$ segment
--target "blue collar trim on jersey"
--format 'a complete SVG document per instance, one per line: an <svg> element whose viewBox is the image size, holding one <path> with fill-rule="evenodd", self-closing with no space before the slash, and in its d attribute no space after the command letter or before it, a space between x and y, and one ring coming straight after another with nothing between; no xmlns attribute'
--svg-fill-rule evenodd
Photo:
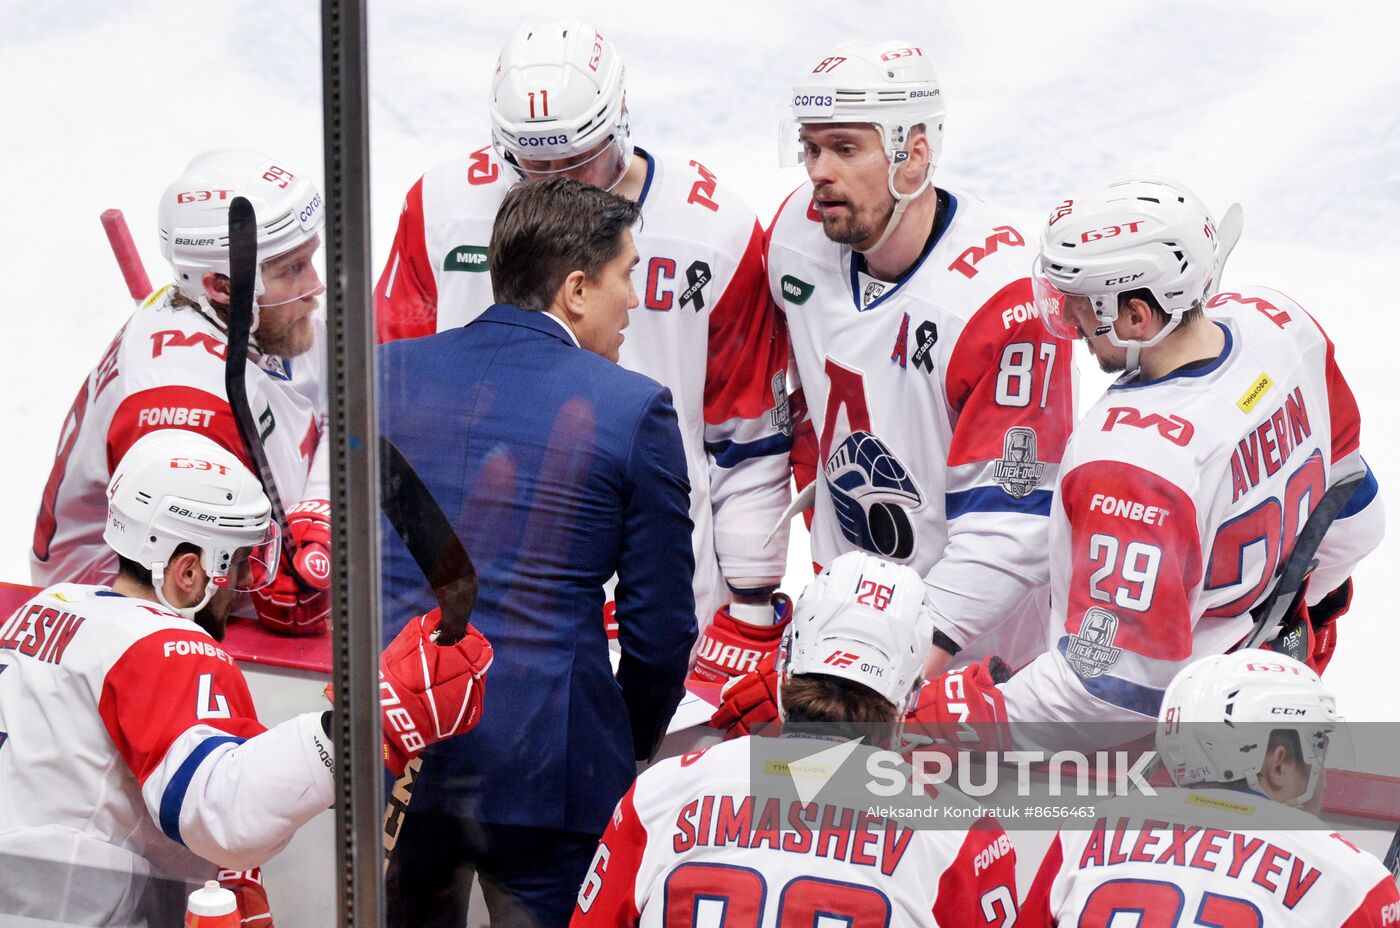
<svg viewBox="0 0 1400 928"><path fill-rule="evenodd" d="M101 597L113 597L126 598L125 595L108 589L99 590L93 595Z"/></svg>
<svg viewBox="0 0 1400 928"><path fill-rule="evenodd" d="M852 249L850 264L850 292L857 312L869 311L879 306L898 291L904 283L914 276L927 258L935 248L950 225L957 209L957 199L952 193L935 188L936 194L946 194L948 205L916 262L895 281L893 286L868 305L862 307L860 298L859 271L864 258Z"/></svg>
<svg viewBox="0 0 1400 928"><path fill-rule="evenodd" d="M1201 366L1191 366L1180 368L1154 380L1148 381L1133 380L1116 382L1109 386L1109 391L1116 391L1151 386L1174 380L1203 377L1215 372L1226 362L1232 353L1234 339L1230 328L1219 321L1212 320L1225 334L1225 345L1220 354L1208 364Z"/></svg>
<svg viewBox="0 0 1400 928"><path fill-rule="evenodd" d="M654 178L656 164L654 158L647 152L639 146L634 146L634 153L640 155L646 159L647 163L647 172L643 187L637 200L638 207L641 208L645 203L649 190Z"/></svg>

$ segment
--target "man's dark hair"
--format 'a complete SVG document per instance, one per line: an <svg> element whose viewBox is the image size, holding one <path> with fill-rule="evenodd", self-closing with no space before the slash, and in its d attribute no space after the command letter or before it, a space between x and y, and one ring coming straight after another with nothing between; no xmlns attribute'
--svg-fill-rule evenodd
<svg viewBox="0 0 1400 928"><path fill-rule="evenodd" d="M1164 322L1170 321L1170 316L1160 304L1152 290L1148 288L1141 288L1120 293L1118 297L1118 305L1120 312L1133 299L1142 299L1152 310L1154 315ZM1182 329L1195 324L1196 320L1203 316L1204 310L1200 305L1183 313L1178 329Z"/></svg>
<svg viewBox="0 0 1400 928"><path fill-rule="evenodd" d="M153 588L153 578L150 570L136 562L118 554L118 574L146 588ZM186 542L182 542L177 545L171 555L172 560L179 555L190 552L199 553L201 549L196 545Z"/></svg>
<svg viewBox="0 0 1400 928"><path fill-rule="evenodd" d="M562 175L538 182L517 184L505 197L494 221L488 252L488 263L495 301L534 311L546 310L568 274L581 269L590 279L622 251L622 231L634 225L640 216L640 206L625 198Z"/></svg>

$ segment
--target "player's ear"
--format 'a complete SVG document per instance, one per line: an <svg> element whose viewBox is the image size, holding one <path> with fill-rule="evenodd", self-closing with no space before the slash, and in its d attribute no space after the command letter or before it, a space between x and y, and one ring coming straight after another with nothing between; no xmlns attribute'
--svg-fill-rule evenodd
<svg viewBox="0 0 1400 928"><path fill-rule="evenodd" d="M1145 301L1140 298L1134 297L1127 302L1120 310L1120 319L1124 320L1129 328L1124 337L1136 339L1147 339L1153 334L1150 329L1154 314L1152 307Z"/></svg>
<svg viewBox="0 0 1400 928"><path fill-rule="evenodd" d="M1294 761L1286 744L1276 743L1265 753L1258 777L1260 785L1272 798L1286 790L1289 784L1289 777Z"/></svg>
<svg viewBox="0 0 1400 928"><path fill-rule="evenodd" d="M173 556L165 569L165 583L167 589L173 588L179 591L182 601L191 593L203 595L206 579L201 562L201 554L197 551L184 551Z"/></svg>
<svg viewBox="0 0 1400 928"><path fill-rule="evenodd" d="M230 280L227 276L211 271L206 271L201 281L205 291L209 298L211 303L222 306L227 306L230 301Z"/></svg>

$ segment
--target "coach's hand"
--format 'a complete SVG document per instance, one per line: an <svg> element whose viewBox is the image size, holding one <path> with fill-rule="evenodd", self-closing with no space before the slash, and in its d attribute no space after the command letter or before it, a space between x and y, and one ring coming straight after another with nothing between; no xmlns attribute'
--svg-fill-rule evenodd
<svg viewBox="0 0 1400 928"><path fill-rule="evenodd" d="M380 656L380 693L386 763L395 776L402 776L406 763L430 745L470 730L481 718L486 673L493 659L492 646L476 628L469 626L463 638L454 645L438 645L435 640L442 615L438 609L412 619Z"/></svg>

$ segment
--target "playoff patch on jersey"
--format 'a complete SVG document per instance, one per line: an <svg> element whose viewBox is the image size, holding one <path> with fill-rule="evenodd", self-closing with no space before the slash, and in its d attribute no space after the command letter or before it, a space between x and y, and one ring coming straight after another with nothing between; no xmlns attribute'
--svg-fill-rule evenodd
<svg viewBox="0 0 1400 928"><path fill-rule="evenodd" d="M1045 469L1045 464L1037 460L1038 438L1034 428L1016 425L1005 432L1002 458L993 464L992 479L1008 494L1017 499L1024 498L1039 485Z"/></svg>
<svg viewBox="0 0 1400 928"><path fill-rule="evenodd" d="M1103 608L1093 607L1086 612L1078 632L1069 637L1065 653L1069 663L1080 678L1087 679L1102 675L1121 656L1121 649L1112 646L1120 622L1115 614Z"/></svg>
<svg viewBox="0 0 1400 928"><path fill-rule="evenodd" d="M922 508L923 498L908 469L882 441L869 432L860 430L847 437L825 463L824 474L842 533L847 540L862 549L890 560L903 562L909 560L915 548L915 528L908 514Z"/></svg>

